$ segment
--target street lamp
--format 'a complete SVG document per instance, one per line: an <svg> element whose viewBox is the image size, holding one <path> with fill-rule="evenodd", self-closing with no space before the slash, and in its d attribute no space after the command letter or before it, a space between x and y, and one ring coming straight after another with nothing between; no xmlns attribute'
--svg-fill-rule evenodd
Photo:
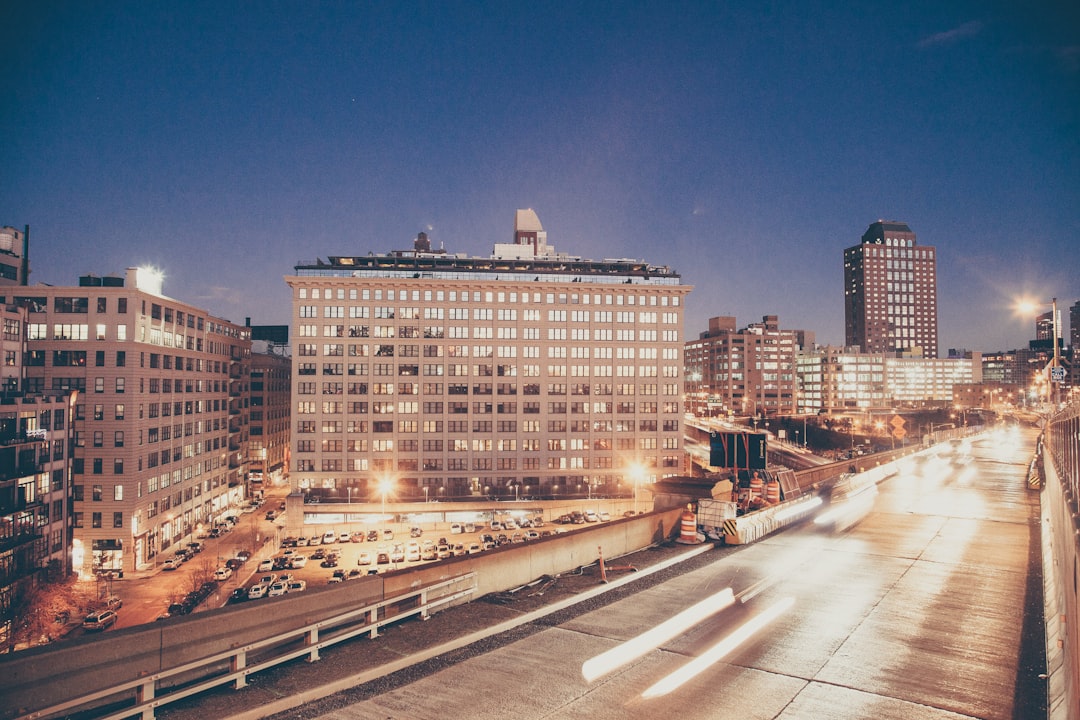
<svg viewBox="0 0 1080 720"><path fill-rule="evenodd" d="M378 488L381 498L381 519L385 522L386 514L386 500L387 496L393 489L394 485L394 481L392 477L387 475L380 478L378 482Z"/></svg>
<svg viewBox="0 0 1080 720"><path fill-rule="evenodd" d="M1051 307L1052 333L1052 341L1053 353L1052 360L1047 370L1047 381L1053 385L1054 401L1053 399L1055 412L1060 404L1060 384L1064 381L1063 370L1060 358L1059 340L1060 334L1058 318L1057 298L1055 296L1050 302ZM1021 313L1027 315L1033 314L1039 305L1046 305L1046 301L1040 302L1028 300L1020 300L1017 305L1017 310Z"/></svg>
<svg viewBox="0 0 1080 720"><path fill-rule="evenodd" d="M645 467L640 463L635 462L630 464L627 469L627 473L633 481L634 493L634 509L635 515L639 514L639 486L645 475Z"/></svg>

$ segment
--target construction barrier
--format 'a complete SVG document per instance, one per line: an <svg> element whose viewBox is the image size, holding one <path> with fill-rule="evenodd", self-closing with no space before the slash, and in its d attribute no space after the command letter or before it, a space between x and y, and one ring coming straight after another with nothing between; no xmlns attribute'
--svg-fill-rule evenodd
<svg viewBox="0 0 1080 720"><path fill-rule="evenodd" d="M780 484L776 479L771 479L766 483L765 492L765 500L770 505L778 505L781 499Z"/></svg>
<svg viewBox="0 0 1080 720"><path fill-rule="evenodd" d="M723 521L725 543L731 545L748 544L757 541L782 528L804 519L822 504L819 497L807 496Z"/></svg>

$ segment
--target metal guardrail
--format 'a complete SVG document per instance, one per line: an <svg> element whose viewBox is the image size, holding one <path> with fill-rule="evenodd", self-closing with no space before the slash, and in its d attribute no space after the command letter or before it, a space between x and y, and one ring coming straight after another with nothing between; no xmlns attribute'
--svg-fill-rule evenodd
<svg viewBox="0 0 1080 720"><path fill-rule="evenodd" d="M108 707L114 708L118 697L130 693L134 703L116 711L105 710L98 720L119 720L136 717L153 720L155 708L231 683L236 690L245 687L249 676L305 656L309 662L317 661L321 650L366 634L371 638L376 638L381 627L415 616L426 619L430 612L472 595L476 588L476 572L469 572L397 596L223 652L213 654L144 677L105 688L19 716L16 720L36 720L78 710L85 712L108 702ZM392 615L384 615L390 607L408 605ZM263 653L256 662L250 662L251 656ZM443 593L431 600L430 595L437 592Z"/></svg>

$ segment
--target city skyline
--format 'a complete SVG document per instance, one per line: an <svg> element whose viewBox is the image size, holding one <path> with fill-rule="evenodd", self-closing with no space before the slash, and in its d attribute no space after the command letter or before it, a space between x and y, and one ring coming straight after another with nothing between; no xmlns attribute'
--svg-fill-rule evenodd
<svg viewBox="0 0 1080 720"><path fill-rule="evenodd" d="M812 330L823 345L844 342L843 254L876 219L906 222L924 243L939 249L939 347L991 351L1022 347L1035 336L1035 317L1018 317L1011 308L1018 295L1069 306L1080 297L1075 248L1078 226L1077 9L1048 4L1025 10L971 5L812 10L793 4L766 10L689 4L676 13L659 5L630 8L346 6L274 6L254 16L236 4L191 3L179 9L118 3L107 8L40 7L27 3L5 10L0 88L15 110L0 120L2 224L31 227L31 284L75 285L80 274L116 275L145 262L165 271L165 292L237 323L289 324L290 294L284 279L297 264L332 255L360 255L407 248L421 229L446 251L482 257L512 236L512 210L532 206L559 250L591 259L630 257L669 266L696 288L687 299L684 337L695 338L715 315L735 316L741 326L775 314L783 326Z"/></svg>

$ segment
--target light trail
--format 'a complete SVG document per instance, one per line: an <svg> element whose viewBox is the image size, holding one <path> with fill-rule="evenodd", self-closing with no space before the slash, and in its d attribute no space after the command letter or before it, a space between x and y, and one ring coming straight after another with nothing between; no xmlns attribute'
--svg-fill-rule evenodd
<svg viewBox="0 0 1080 720"><path fill-rule="evenodd" d="M708 669L747 640L755 633L762 629L794 605L794 597L787 597L774 604L760 614L749 620L724 639L701 655L646 689L642 694L642 698L649 699L669 694Z"/></svg>
<svg viewBox="0 0 1080 720"><path fill-rule="evenodd" d="M644 633L622 643L586 661L582 666L582 675L586 681L590 682L632 662L712 615L734 604L735 598L731 588L727 588L697 603Z"/></svg>

